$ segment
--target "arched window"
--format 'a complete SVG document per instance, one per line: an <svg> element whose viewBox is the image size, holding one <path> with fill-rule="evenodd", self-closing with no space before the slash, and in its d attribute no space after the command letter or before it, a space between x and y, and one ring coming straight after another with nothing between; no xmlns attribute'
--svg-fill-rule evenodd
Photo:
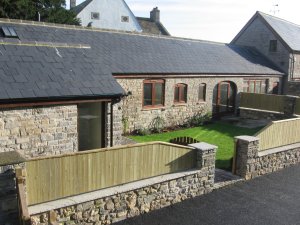
<svg viewBox="0 0 300 225"><path fill-rule="evenodd" d="M164 105L164 87L165 81L163 80L144 80L143 89L143 106L146 107L159 107Z"/></svg>
<svg viewBox="0 0 300 225"><path fill-rule="evenodd" d="M186 103L187 101L187 85L185 84L180 83L175 85L174 99L174 103Z"/></svg>
<svg viewBox="0 0 300 225"><path fill-rule="evenodd" d="M205 102L206 100L206 85L205 83L201 83L199 86L198 101L200 101Z"/></svg>

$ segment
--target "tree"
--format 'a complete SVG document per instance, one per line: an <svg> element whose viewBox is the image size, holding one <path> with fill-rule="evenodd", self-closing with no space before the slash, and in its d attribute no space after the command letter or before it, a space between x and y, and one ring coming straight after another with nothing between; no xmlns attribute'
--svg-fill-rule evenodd
<svg viewBox="0 0 300 225"><path fill-rule="evenodd" d="M32 20L37 21L40 15L41 21L46 22L67 24L80 25L80 20L76 18L75 12L65 9L66 4L65 0L0 0L0 17L16 19L28 20Z"/></svg>

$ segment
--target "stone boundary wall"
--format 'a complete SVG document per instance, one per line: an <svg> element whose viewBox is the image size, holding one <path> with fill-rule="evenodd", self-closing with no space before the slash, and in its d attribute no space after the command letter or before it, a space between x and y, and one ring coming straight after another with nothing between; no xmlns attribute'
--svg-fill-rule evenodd
<svg viewBox="0 0 300 225"><path fill-rule="evenodd" d="M291 81L287 82L287 89L286 94L300 96L300 80L298 81Z"/></svg>
<svg viewBox="0 0 300 225"><path fill-rule="evenodd" d="M271 111L267 111L263 110L255 109L240 107L239 110L239 115L241 118L254 119L259 119L257 120L264 119L269 120L269 121L286 119L291 117L286 116L284 113L282 113Z"/></svg>
<svg viewBox="0 0 300 225"><path fill-rule="evenodd" d="M297 96L286 95L283 108L283 112L279 112L263 110L259 109L249 108L243 107L239 107L239 113L241 118L254 119L260 119L275 120L279 120L297 117L295 113L295 108L296 104Z"/></svg>
<svg viewBox="0 0 300 225"><path fill-rule="evenodd" d="M247 180L266 174L300 163L300 143L290 145L267 150L263 151L258 151L259 147L259 138L254 137L250 136L239 136L235 138L236 146L236 150L235 167L233 170L234 174L241 176Z"/></svg>
<svg viewBox="0 0 300 225"><path fill-rule="evenodd" d="M193 197L211 192L213 190L215 169L215 161L216 147L205 143L198 143L189 145L197 149L197 166L196 170L177 173L182 175L170 174L164 175L106 189L101 190L83 195L71 197L47 203L29 207L29 211L31 215L32 224L36 225L47 224L89 224L94 225L109 224L142 214L174 204Z"/></svg>

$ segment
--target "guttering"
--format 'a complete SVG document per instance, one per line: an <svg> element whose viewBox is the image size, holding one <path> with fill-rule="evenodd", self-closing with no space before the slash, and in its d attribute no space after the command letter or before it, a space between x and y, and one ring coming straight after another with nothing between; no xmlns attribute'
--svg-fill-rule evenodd
<svg viewBox="0 0 300 225"><path fill-rule="evenodd" d="M10 99L0 100L0 108L7 108L28 107L41 106L62 105L66 105L82 103L97 102L110 102L116 99L120 99L124 94L116 94L118 95L98 96L89 96L67 97L57 97L41 98L37 98L15 99Z"/></svg>

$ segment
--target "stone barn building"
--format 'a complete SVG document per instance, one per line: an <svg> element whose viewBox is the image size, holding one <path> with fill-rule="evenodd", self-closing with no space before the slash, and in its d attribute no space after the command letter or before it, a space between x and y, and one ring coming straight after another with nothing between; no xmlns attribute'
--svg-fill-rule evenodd
<svg viewBox="0 0 300 225"><path fill-rule="evenodd" d="M166 121L165 126L181 124L188 118L199 112L230 113L234 111L238 102L238 96L241 91L265 93L272 92L272 83L281 81L283 74L278 67L253 48L234 45L171 37L153 36L61 25L1 19L0 24L0 151L19 151L28 157L86 150L124 144L122 134L126 128L128 132L141 128L147 128L154 118L161 117Z"/></svg>

